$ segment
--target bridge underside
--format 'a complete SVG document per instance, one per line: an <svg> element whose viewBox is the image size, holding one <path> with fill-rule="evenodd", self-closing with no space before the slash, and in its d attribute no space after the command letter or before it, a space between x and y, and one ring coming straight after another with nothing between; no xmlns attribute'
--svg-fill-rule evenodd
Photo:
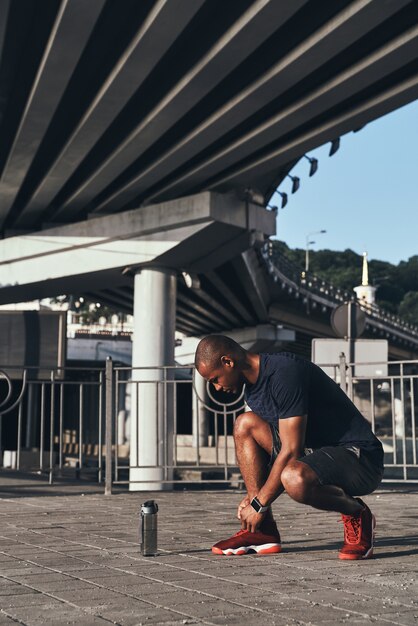
<svg viewBox="0 0 418 626"><path fill-rule="evenodd" d="M254 245L273 232L274 215L252 227L242 216L251 201L253 215L258 214L296 161L309 150L358 128L418 97L418 3L414 0L336 0L332 1L222 0L70 0L0 0L0 237L0 303L71 292L84 293L130 313L134 306L134 272L153 261L177 274L177 328L190 336L272 322L294 329L303 352L311 336L330 336L329 314L338 301L302 292L267 269ZM219 198L229 198L225 212L183 214L184 197L193 204L200 193L210 190ZM406 353L414 347L399 331L393 335L395 344ZM380 336L387 331L371 319L368 331ZM57 273L64 254L66 275ZM132 276L124 267L135 267Z"/></svg>
<svg viewBox="0 0 418 626"><path fill-rule="evenodd" d="M281 342L280 349L288 349L310 358L312 338L335 337L331 324L331 314L334 308L351 298L353 294L346 293L319 282L316 291L302 285L297 277L279 272L269 260L265 250L260 247L253 247L219 266L210 270L177 279L176 329L189 336L202 336L206 334L270 324L294 331L294 340ZM377 313L367 314L366 328L362 338L387 339L389 346L389 357L396 360L417 358L418 353L418 329L413 329L388 315L380 318ZM83 295L130 314L133 312L134 293L133 280L121 287L88 292Z"/></svg>
<svg viewBox="0 0 418 626"><path fill-rule="evenodd" d="M5 236L121 211L206 190L245 192L250 187L265 203L293 164L306 152L415 99L418 95L418 6L415 0L336 0L332 2L256 0L126 0L122 3L111 0L21 0L0 0L0 232Z"/></svg>

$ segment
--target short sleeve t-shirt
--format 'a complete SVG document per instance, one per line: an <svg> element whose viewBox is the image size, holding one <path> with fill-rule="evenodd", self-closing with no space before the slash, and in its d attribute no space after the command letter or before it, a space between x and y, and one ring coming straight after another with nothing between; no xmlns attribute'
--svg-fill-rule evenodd
<svg viewBox="0 0 418 626"><path fill-rule="evenodd" d="M307 415L307 425L305 447L314 449L326 446L356 446L370 453L377 462L381 463L383 458L382 445L373 433L369 423L338 385L320 368L311 362L291 353L280 353L276 354L260 354L260 369L258 379L254 385L246 384L245 398L248 406L263 419L271 423L294 416Z"/></svg>

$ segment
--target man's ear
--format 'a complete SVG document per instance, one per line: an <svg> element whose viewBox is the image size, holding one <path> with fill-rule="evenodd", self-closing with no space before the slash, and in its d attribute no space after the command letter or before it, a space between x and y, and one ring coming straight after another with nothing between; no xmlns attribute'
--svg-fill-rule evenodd
<svg viewBox="0 0 418 626"><path fill-rule="evenodd" d="M234 362L232 358L226 355L221 357L221 364L227 367L232 367L234 366Z"/></svg>

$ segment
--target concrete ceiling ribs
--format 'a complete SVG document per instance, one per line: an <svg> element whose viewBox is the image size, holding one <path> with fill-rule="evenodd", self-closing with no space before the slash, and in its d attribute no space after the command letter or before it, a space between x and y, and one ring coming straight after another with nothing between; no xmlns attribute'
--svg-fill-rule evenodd
<svg viewBox="0 0 418 626"><path fill-rule="evenodd" d="M0 304L70 293L82 295L130 313L134 302L133 277L145 267L166 268L177 273L177 329L190 335L244 328L287 325L296 335L296 345L306 352L310 335L330 335L329 314L340 301L325 290L310 290L296 277L273 267L264 248L265 239L275 234L276 213L266 209L272 194L296 163L308 151L364 125L418 97L418 0L291 0L122 0L0 0ZM369 333L385 335L402 356L418 350L417 331L385 316L368 316Z"/></svg>
<svg viewBox="0 0 418 626"><path fill-rule="evenodd" d="M0 0L0 232L3 237L123 211L208 190L243 193L248 186L261 195L266 204L273 189L306 151L354 129L418 97L418 3L414 0L338 0L320 3L313 1L242 0L226 3L222 0L129 0L120 3L107 0L24 0L20 3Z"/></svg>

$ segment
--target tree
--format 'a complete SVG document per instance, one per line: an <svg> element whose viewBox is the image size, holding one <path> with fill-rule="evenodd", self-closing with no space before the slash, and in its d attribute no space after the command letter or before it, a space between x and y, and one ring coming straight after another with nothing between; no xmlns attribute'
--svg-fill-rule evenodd
<svg viewBox="0 0 418 626"><path fill-rule="evenodd" d="M414 325L418 325L418 291L409 291L404 297L399 307L399 312L400 316Z"/></svg>
<svg viewBox="0 0 418 626"><path fill-rule="evenodd" d="M376 297L376 303L383 308L392 313L398 314L414 324L418 324L418 255L410 257L407 261L402 261L396 266L388 262L377 260L369 260L369 279L371 284L377 286ZM362 256L349 249L340 252L325 249L317 251L310 251L310 271L326 281L341 289L349 291L361 283L362 271ZM305 249L290 249L283 241L273 241L273 260L275 255L281 255L286 257L303 271L305 262Z"/></svg>

